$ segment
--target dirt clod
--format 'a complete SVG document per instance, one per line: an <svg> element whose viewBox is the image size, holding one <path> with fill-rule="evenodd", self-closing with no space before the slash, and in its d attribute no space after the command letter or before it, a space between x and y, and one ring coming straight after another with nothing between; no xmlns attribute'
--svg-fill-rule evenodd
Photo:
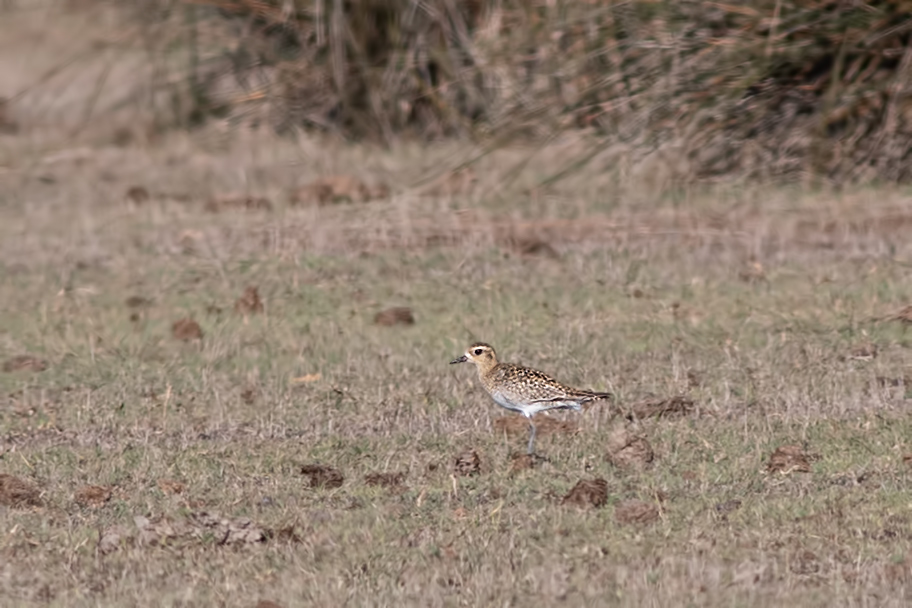
<svg viewBox="0 0 912 608"><path fill-rule="evenodd" d="M0 505L12 507L39 506L43 503L40 497L40 490L30 482L15 476L6 474L0 474Z"/></svg>
<svg viewBox="0 0 912 608"><path fill-rule="evenodd" d="M893 321L908 325L908 324L912 324L912 305L908 305L896 312L879 318L880 321Z"/></svg>
<svg viewBox="0 0 912 608"><path fill-rule="evenodd" d="M770 456L769 461L766 466L767 470L771 473L780 473L787 475L794 472L805 473L811 473L811 462L818 459L817 455L807 453L800 445L784 445L778 447Z"/></svg>
<svg viewBox="0 0 912 608"><path fill-rule="evenodd" d="M458 454L454 461L454 473L458 476L470 476L479 474L481 467L481 460L477 452L473 448Z"/></svg>
<svg viewBox="0 0 912 608"><path fill-rule="evenodd" d="M172 325L172 334L174 338L183 341L197 340L202 339L203 333L199 324L191 318L185 318L174 322Z"/></svg>
<svg viewBox="0 0 912 608"><path fill-rule="evenodd" d="M683 396L675 396L668 398L650 398L642 400L632 405L630 409L629 418L634 419L642 419L652 417L656 418L687 415L693 411L694 403L691 399Z"/></svg>
<svg viewBox="0 0 912 608"><path fill-rule="evenodd" d="M309 478L310 488L320 488L333 489L342 486L344 480L344 476L337 469L323 465L317 464L309 464L301 467L301 473Z"/></svg>
<svg viewBox="0 0 912 608"><path fill-rule="evenodd" d="M534 469L535 463L534 455L526 454L515 454L511 457L510 472L515 473L525 470Z"/></svg>
<svg viewBox="0 0 912 608"><path fill-rule="evenodd" d="M142 296L136 295L128 297L125 301L125 305L129 308L146 308L152 304L151 300Z"/></svg>
<svg viewBox="0 0 912 608"><path fill-rule="evenodd" d="M788 474L794 472L810 472L811 468L810 463L818 458L816 456L808 453L800 446L796 445L785 445L777 448L770 456L767 466L767 470L771 473L778 472L784 474Z"/></svg>
<svg viewBox="0 0 912 608"><path fill-rule="evenodd" d="M12 118L11 113L10 103L8 99L4 97L0 97L0 134L11 135L18 133L20 129L18 122Z"/></svg>
<svg viewBox="0 0 912 608"><path fill-rule="evenodd" d="M545 462L549 462L549 458L536 454L516 453L511 456L509 472L514 473L532 469L540 465Z"/></svg>
<svg viewBox="0 0 912 608"><path fill-rule="evenodd" d="M436 197L442 197L468 194L473 190L478 180L475 171L470 165L456 170L445 173L436 178L425 186L421 188L420 192L423 196Z"/></svg>
<svg viewBox="0 0 912 608"><path fill-rule="evenodd" d="M116 525L105 529L100 532L97 550L103 555L109 554L117 550L127 544L132 543L135 538L135 531L128 526L124 525Z"/></svg>
<svg viewBox="0 0 912 608"><path fill-rule="evenodd" d="M256 388L251 386L248 386L241 390L240 396L242 401L247 405L255 404L258 392Z"/></svg>
<svg viewBox="0 0 912 608"><path fill-rule="evenodd" d="M136 205L142 205L150 200L150 195L148 191L144 186L134 185L127 189L124 196L125 200Z"/></svg>
<svg viewBox="0 0 912 608"><path fill-rule="evenodd" d="M809 550L804 550L796 553L793 557L790 564L790 569L794 574L803 575L811 575L817 573L820 569L820 565L819 560L816 554Z"/></svg>
<svg viewBox="0 0 912 608"><path fill-rule="evenodd" d="M323 206L341 203L362 203L389 197L389 188L383 183L372 186L354 177L345 175L320 178L296 189L289 195L289 202L291 206Z"/></svg>
<svg viewBox="0 0 912 608"><path fill-rule="evenodd" d="M609 434L607 449L606 460L615 466L622 468L644 468L654 461L654 453L652 447L645 438L636 434L625 426L618 426Z"/></svg>
<svg viewBox="0 0 912 608"><path fill-rule="evenodd" d="M111 488L107 486L89 485L81 488L74 493L74 501L78 504L83 507L97 508L102 506L110 500L112 496Z"/></svg>
<svg viewBox="0 0 912 608"><path fill-rule="evenodd" d="M402 472L390 473L384 473L376 472L365 475L365 483L370 486L377 486L390 488L394 488L402 486L406 475Z"/></svg>
<svg viewBox="0 0 912 608"><path fill-rule="evenodd" d="M248 286L236 302L234 308L237 313L244 315L258 314L263 312L264 308L256 286Z"/></svg>
<svg viewBox="0 0 912 608"><path fill-rule="evenodd" d="M601 478L597 478L592 480L581 480L562 498L561 505L573 505L584 508L598 508L602 506L607 502L608 492L608 484L606 480Z"/></svg>
<svg viewBox="0 0 912 608"><path fill-rule="evenodd" d="M876 344L869 342L862 342L851 347L847 356L848 359L866 361L872 360L878 356L878 348Z"/></svg>
<svg viewBox="0 0 912 608"><path fill-rule="evenodd" d="M551 259L559 259L560 256L556 249L546 240L537 237L527 236L511 240L510 244L513 249L522 256L531 257L539 256Z"/></svg>
<svg viewBox="0 0 912 608"><path fill-rule="evenodd" d="M877 376L875 379L877 385L882 388L894 388L899 387L912 386L912 375L909 375L901 377L893 377Z"/></svg>
<svg viewBox="0 0 912 608"><path fill-rule="evenodd" d="M615 519L621 524L646 524L655 521L659 516L659 509L656 504L634 499L630 499L619 502L615 508Z"/></svg>
<svg viewBox="0 0 912 608"><path fill-rule="evenodd" d="M294 544L302 542L302 537L298 534L294 524L271 530L270 537L278 541Z"/></svg>
<svg viewBox="0 0 912 608"><path fill-rule="evenodd" d="M177 243L182 253L186 255L194 255L200 252L200 244L205 240L205 236L203 232L199 230L188 229L181 231L177 238Z"/></svg>
<svg viewBox="0 0 912 608"><path fill-rule="evenodd" d="M48 366L47 361L31 355L20 355L11 358L4 362L3 367L3 371L9 373L22 371L35 372L40 372L46 370Z"/></svg>
<svg viewBox="0 0 912 608"><path fill-rule="evenodd" d="M753 261L744 266L739 272L738 276L741 281L749 283L755 283L767 281L766 273L762 264L756 261Z"/></svg>
<svg viewBox="0 0 912 608"><path fill-rule="evenodd" d="M414 315L411 309L407 307L393 307L379 312L374 316L374 324L381 326L391 327L397 325L411 325L415 323Z"/></svg>
<svg viewBox="0 0 912 608"><path fill-rule="evenodd" d="M225 194L214 196L207 201L204 206L205 210L212 213L218 213L222 211L234 209L247 210L271 210L273 206L270 200L265 197L246 194L234 193L236 194Z"/></svg>
<svg viewBox="0 0 912 608"><path fill-rule="evenodd" d="M735 499L732 499L716 504L714 508L715 508L716 512L722 515L725 515L736 510L740 508L742 504L741 500Z"/></svg>
<svg viewBox="0 0 912 608"><path fill-rule="evenodd" d="M141 546L159 546L167 544L192 542L205 544L213 542L218 545L240 545L264 542L268 537L266 531L247 518L241 517L232 519L223 517L216 513L207 511L192 512L183 519L175 519L164 516L149 518L142 516L133 517L138 533L136 539Z"/></svg>
<svg viewBox="0 0 912 608"><path fill-rule="evenodd" d="M162 478L157 481L157 485L164 494L180 494L185 491L186 487L184 483L171 479Z"/></svg>

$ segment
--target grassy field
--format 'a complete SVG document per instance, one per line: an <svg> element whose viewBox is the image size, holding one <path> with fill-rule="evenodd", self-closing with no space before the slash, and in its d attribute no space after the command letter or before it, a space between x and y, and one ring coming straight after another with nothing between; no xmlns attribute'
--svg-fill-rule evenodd
<svg viewBox="0 0 912 608"><path fill-rule="evenodd" d="M6 605L91 605L252 606L265 598L282 605L711 605L904 605L912 588L909 481L910 333L890 316L912 301L909 193L884 188L831 194L777 189L686 189L661 197L638 196L635 186L610 188L614 176L585 175L547 191L528 192L528 183L552 161L545 152L512 186L496 187L512 157L506 152L477 167L475 184L456 196L424 196L410 185L454 157L454 149L325 148L238 134L218 152L179 135L150 148L93 149L82 156L18 168L12 158L0 209L0 352L3 356L0 458L0 484L0 593ZM544 426L534 467L522 459L527 430L486 398L471 369L447 363L479 338L495 345L504 359L541 367L568 383L615 392L617 399ZM363 180L390 184L389 199L291 208L282 193L321 175L346 172ZM266 197L274 209L206 208L207 201L228 191ZM374 315L394 305L412 309L414 324L377 325ZM195 319L203 337L175 338L175 321ZM653 416L649 405L676 397L664 416ZM235 303L253 285L262 302ZM132 186L146 188L150 198L124 196ZM578 482L599 480L587 491L568 494Z"/></svg>
<svg viewBox="0 0 912 608"><path fill-rule="evenodd" d="M836 192L771 185L675 186L676 170L660 157L634 163L618 148L551 187L538 185L588 144L568 138L538 150L500 150L453 174L481 151L453 144L401 145L391 150L306 139L294 142L223 125L147 138L123 116L94 118L90 129L74 130L117 86L79 100L96 83L125 81L142 57L127 57L108 71L82 62L32 91L27 84L75 51L52 28L92 28L91 20L53 22L35 10L0 23L0 86L27 94L16 99L0 137L0 602L4 606L269 606L332 605L905 606L912 598L912 425L907 412L912 396L912 280L912 192L890 186ZM538 461L525 460L526 425L488 400L469 366L448 366L475 339L492 343L503 359L542 368L564 382L617 395L579 414L559 413L539 423ZM82 29L72 38L105 47ZM340 178L293 193L327 175Z"/></svg>

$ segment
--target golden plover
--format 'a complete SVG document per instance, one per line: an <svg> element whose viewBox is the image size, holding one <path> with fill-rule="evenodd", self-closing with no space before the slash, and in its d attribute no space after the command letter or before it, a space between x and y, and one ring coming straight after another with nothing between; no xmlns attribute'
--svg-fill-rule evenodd
<svg viewBox="0 0 912 608"><path fill-rule="evenodd" d="M576 389L562 384L543 372L530 368L507 363L499 362L495 351L490 345L481 342L472 344L464 354L450 363L455 364L469 361L475 364L479 378L484 388L497 404L504 408L521 413L529 420L530 432L528 447L528 454L533 454L536 429L532 419L536 413L554 409L572 409L580 412L582 404L598 399L605 399L613 397L610 393Z"/></svg>

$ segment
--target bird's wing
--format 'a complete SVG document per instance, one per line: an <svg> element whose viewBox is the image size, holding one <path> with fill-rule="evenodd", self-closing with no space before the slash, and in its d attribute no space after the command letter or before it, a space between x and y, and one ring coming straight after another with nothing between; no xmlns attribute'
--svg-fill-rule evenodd
<svg viewBox="0 0 912 608"><path fill-rule="evenodd" d="M567 387L561 387L564 389L553 396L538 398L533 403L555 403L564 402L583 403L597 399L604 398L612 398L612 393L606 393L578 390Z"/></svg>

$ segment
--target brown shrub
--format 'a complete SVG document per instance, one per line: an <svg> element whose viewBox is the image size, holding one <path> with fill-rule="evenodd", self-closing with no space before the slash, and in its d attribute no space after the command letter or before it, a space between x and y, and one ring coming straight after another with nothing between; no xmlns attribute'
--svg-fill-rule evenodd
<svg viewBox="0 0 912 608"><path fill-rule="evenodd" d="M227 59L219 72L244 83L267 62L272 67L264 95L224 95L225 76L204 80L212 108L250 114L252 101L274 116L276 129L312 128L391 142L403 134L437 138L449 135L535 136L553 132L551 125L594 131L607 139L600 149L621 141L656 141L639 174L652 181L672 185L734 173L765 179L814 173L838 182L878 177L892 181L907 180L912 169L907 161L912 123L903 97L889 88L904 79L905 13L896 2L783 4L769 0L749 7L727 4L634 2L616 6L589 2L567 4L565 19L542 20L539 3L434 2L418 13L406 0L340 5L329 29L320 11L289 11L280 0L232 2L218 0L219 18L246 22L235 44L251 50L248 62ZM593 157L587 151L561 161L548 184L573 173ZM465 189L457 175L471 172L467 165L428 189L434 196ZM503 86L491 87L485 66L502 65ZM337 197L320 193L299 197L323 205ZM670 30L687 45L667 45ZM687 78L678 77L679 65L687 65ZM623 97L638 103L605 103ZM770 14L789 26L776 28Z"/></svg>

